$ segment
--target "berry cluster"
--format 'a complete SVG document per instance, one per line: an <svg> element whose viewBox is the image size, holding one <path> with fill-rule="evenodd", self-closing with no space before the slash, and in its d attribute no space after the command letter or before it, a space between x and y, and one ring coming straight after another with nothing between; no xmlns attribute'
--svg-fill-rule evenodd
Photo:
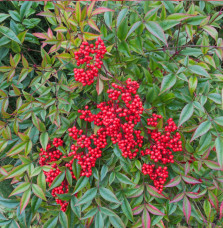
<svg viewBox="0 0 223 228"><path fill-rule="evenodd" d="M63 145L63 141L60 139L54 138L53 143L54 146L56 146L52 148L51 149L51 144L48 144L46 150L45 152L45 150L41 148L40 151L41 151L40 156L39 162L40 166L49 165L51 165L52 169L49 171L43 171L46 177L46 181L50 187L54 180L61 172L58 166L55 162L61 159L62 157L62 153L58 150L55 147L62 146ZM61 209L62 211L66 211L66 210L68 203L59 199L58 200L57 194L61 194L68 193L68 183L66 179L64 179L60 185L60 186L57 187L52 189L52 196L56 198L56 202L61 205ZM75 177L72 171L72 175L74 179Z"/></svg>
<svg viewBox="0 0 223 228"><path fill-rule="evenodd" d="M149 148L148 147L145 151L141 151L142 156L146 155L150 155L150 158L156 162L160 162L164 164L170 163L174 163L174 156L171 152L182 151L182 143L180 140L180 135L178 132L174 132L178 129L172 118L171 118L169 119L168 119L165 127L163 131L164 132L161 132L156 129L152 130L148 128L148 136L149 134L151 140L151 144ZM142 171L145 175L149 174L151 179L154 180L154 184L161 193L162 191L164 182L168 176L168 172L166 171L167 167L165 166L162 171L161 167L160 166L157 170L154 165L148 165L144 164ZM162 119L161 115L152 114L152 118L147 119L147 125L154 127L156 127L158 123L158 119ZM158 175L154 175L155 172ZM164 176L160 175L163 174Z"/></svg>
<svg viewBox="0 0 223 228"><path fill-rule="evenodd" d="M95 46L92 44L87 43L89 42L82 42L82 43L79 50L74 53L75 54L75 58L77 61L77 66L79 66L85 64L84 68L74 68L74 74L75 80L81 82L84 86L92 84L94 81L94 77L98 77L98 69L100 69L103 63L102 60L104 57L105 52L106 54L106 48L102 39L99 37L97 41L95 42ZM90 55L95 55L96 56L92 56Z"/></svg>
<svg viewBox="0 0 223 228"><path fill-rule="evenodd" d="M107 140L110 139L112 143L118 145L123 157L131 159L135 158L137 155L142 156L149 155L152 162L159 162L165 164L174 162L172 153L178 151L182 151L182 143L180 140L180 134L176 132L177 128L171 117L162 129L157 121L161 121L163 117L161 115L153 114L152 117L147 119L148 128L147 133L150 144L148 148L142 150L145 139L138 128L141 121L141 116L144 110L142 101L137 93L139 86L138 82L127 79L125 82L120 84L112 83L111 88L107 90L108 100L97 104L97 112L92 113L87 105L84 110L78 110L79 118L85 121L86 130L90 128L90 123L93 123L98 129L96 133L80 130L75 126L68 129L69 135L72 139L72 143L69 154L64 155L56 148L63 145L63 140L55 138L53 141L54 148L48 145L46 151L41 149L39 165L51 165L53 169L48 172L44 172L46 176L46 179L50 186L55 178L61 173L59 166L56 161L62 159L67 161L60 163L69 169L73 178L76 179L73 172L73 168L77 162L81 167L80 176L90 177L92 174L92 167L95 167L97 159L101 157L102 151L107 145ZM86 42L83 42L79 51L75 54L78 64L90 64L91 59L89 53L97 53L96 58L97 62L96 67L100 68L101 64L100 60L103 56L105 51L103 43L100 38L96 43L95 49ZM148 174L153 182L159 193L161 193L168 174L167 167L163 167L152 164L143 164L142 169L143 174ZM59 194L68 193L68 183L66 179L58 187L53 189L52 194L55 198ZM56 198L56 202L61 205L61 210L65 211L68 203L60 200ZM99 44L101 51L96 50ZM85 82L86 77L84 77L83 82Z"/></svg>
<svg viewBox="0 0 223 228"><path fill-rule="evenodd" d="M148 164L143 164L142 169L142 173L145 175L149 175L151 179L152 180L154 181L154 185L157 189L159 194L160 193L163 191L163 186L168 176L167 166L163 167L159 166L157 169L155 166L155 164L150 165Z"/></svg>

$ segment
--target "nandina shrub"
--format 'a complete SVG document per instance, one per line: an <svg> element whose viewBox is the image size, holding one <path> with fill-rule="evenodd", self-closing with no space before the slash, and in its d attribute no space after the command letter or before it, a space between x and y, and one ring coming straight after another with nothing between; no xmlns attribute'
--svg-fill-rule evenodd
<svg viewBox="0 0 223 228"><path fill-rule="evenodd" d="M222 193L223 144L222 135L222 42L220 29L222 24L222 8L215 2L166 2L53 2L17 2L1 7L4 11L0 18L3 23L0 27L0 47L3 54L0 58L1 132L0 146L1 156L0 178L2 186L10 179L10 186L14 189L7 198L0 197L2 213L0 217L0 226L11 227L129 227L176 227L180 226L203 227L221 227L222 223L223 198Z"/></svg>

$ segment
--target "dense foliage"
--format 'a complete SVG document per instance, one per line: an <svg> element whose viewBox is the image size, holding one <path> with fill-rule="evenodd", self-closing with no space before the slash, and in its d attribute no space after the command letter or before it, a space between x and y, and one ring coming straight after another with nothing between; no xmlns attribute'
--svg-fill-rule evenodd
<svg viewBox="0 0 223 228"><path fill-rule="evenodd" d="M223 115L223 80L222 71L223 45L221 29L223 25L222 2L173 2L169 1L133 2L85 2L25 2L13 1L0 3L0 144L0 223L1 227L97 227L118 227L221 227L223 222Z"/></svg>

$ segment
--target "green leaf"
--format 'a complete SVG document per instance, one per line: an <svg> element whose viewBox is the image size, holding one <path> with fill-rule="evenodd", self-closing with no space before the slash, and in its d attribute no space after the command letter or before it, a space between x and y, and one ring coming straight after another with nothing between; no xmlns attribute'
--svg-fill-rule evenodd
<svg viewBox="0 0 223 228"><path fill-rule="evenodd" d="M80 2L77 2L76 4L76 8L75 13L76 19L78 23L79 24L81 20L81 9Z"/></svg>
<svg viewBox="0 0 223 228"><path fill-rule="evenodd" d="M73 194L77 193L78 192L86 186L89 181L89 178L85 177L87 176L83 176L79 178L76 184L74 193Z"/></svg>
<svg viewBox="0 0 223 228"><path fill-rule="evenodd" d="M93 200L95 197L97 193L97 188L94 188L90 189L86 192L85 193L81 198L76 204L75 206L87 203Z"/></svg>
<svg viewBox="0 0 223 228"><path fill-rule="evenodd" d="M210 76L204 68L198 65L192 65L194 66L189 66L188 69L193 73L206 77L210 78Z"/></svg>
<svg viewBox="0 0 223 228"><path fill-rule="evenodd" d="M160 94L163 93L172 87L173 87L176 82L176 75L172 74L170 74L168 75L163 77L162 84L161 82L161 87Z"/></svg>
<svg viewBox="0 0 223 228"><path fill-rule="evenodd" d="M25 3L24 1L20 9L20 14L22 20L24 16L28 13L31 6L32 6L32 2L26 1Z"/></svg>
<svg viewBox="0 0 223 228"><path fill-rule="evenodd" d="M215 141L216 152L217 154L218 162L222 170L223 170L223 138L219 137L217 137Z"/></svg>
<svg viewBox="0 0 223 228"><path fill-rule="evenodd" d="M218 33L216 29L213 27L209 25L206 25L202 28L214 39L215 39L216 42L218 38Z"/></svg>
<svg viewBox="0 0 223 228"><path fill-rule="evenodd" d="M127 199L125 197L124 200L123 199L121 207L123 211L123 212L129 220L133 222L134 221L131 207Z"/></svg>
<svg viewBox="0 0 223 228"><path fill-rule="evenodd" d="M46 150L47 145L49 140L48 132L43 132L42 134L41 132L40 138L40 142L43 149Z"/></svg>
<svg viewBox="0 0 223 228"><path fill-rule="evenodd" d="M109 220L110 222L114 227L115 228L126 228L126 227L120 218L121 217L115 216L109 216Z"/></svg>
<svg viewBox="0 0 223 228"><path fill-rule="evenodd" d="M153 21L149 21L145 23L146 29L152 34L164 43L165 43L168 48L168 44L163 30L160 26L160 25Z"/></svg>
<svg viewBox="0 0 223 228"><path fill-rule="evenodd" d="M62 227L67 228L68 228L68 219L66 213L65 213L62 211L60 211L59 216L59 220L62 226Z"/></svg>
<svg viewBox="0 0 223 228"><path fill-rule="evenodd" d="M122 9L119 13L117 19L117 25L116 23L117 28L118 28L120 24L121 24L123 20L126 16L128 11L128 8L124 8L126 9Z"/></svg>
<svg viewBox="0 0 223 228"><path fill-rule="evenodd" d="M44 193L42 189L36 184L32 184L32 189L34 194L38 197L46 201L46 198Z"/></svg>
<svg viewBox="0 0 223 228"><path fill-rule="evenodd" d="M9 197L13 195L19 194L26 191L30 186L31 184L29 182L25 182L16 187L13 191L9 196Z"/></svg>
<svg viewBox="0 0 223 228"><path fill-rule="evenodd" d="M210 203L207 199L204 201L204 205L203 206L205 214L206 214L207 218L210 218L211 212L211 204Z"/></svg>
<svg viewBox="0 0 223 228"><path fill-rule="evenodd" d="M16 176L20 176L22 174L28 169L29 165L28 164L25 164L18 166L11 171L7 177L7 179L12 178Z"/></svg>
<svg viewBox="0 0 223 228"><path fill-rule="evenodd" d="M140 21L136 22L133 24L126 37L126 39L139 27L142 23L143 22Z"/></svg>
<svg viewBox="0 0 223 228"><path fill-rule="evenodd" d="M191 141L192 141L198 137L199 137L205 134L211 127L211 122L207 120L207 121L204 122L200 124L194 133L192 138Z"/></svg>
<svg viewBox="0 0 223 228"><path fill-rule="evenodd" d="M49 219L49 220L46 221L48 222L45 222L43 228L55 228L57 224L58 220L58 215L57 217Z"/></svg>
<svg viewBox="0 0 223 228"><path fill-rule="evenodd" d="M17 154L18 154L24 150L25 150L25 149L27 142L28 141L24 141L14 146L7 154L7 156L13 156Z"/></svg>
<svg viewBox="0 0 223 228"><path fill-rule="evenodd" d="M60 185L64 179L65 175L65 172L63 172L59 174L54 180L50 186L49 190L51 190L56 187Z"/></svg>
<svg viewBox="0 0 223 228"><path fill-rule="evenodd" d="M186 105L181 112L178 126L180 126L189 119L192 115L194 111L193 103L190 103Z"/></svg>
<svg viewBox="0 0 223 228"><path fill-rule="evenodd" d="M29 189L24 192L20 202L20 212L23 213L21 212L25 209L29 202L31 194L31 189Z"/></svg>
<svg viewBox="0 0 223 228"><path fill-rule="evenodd" d="M20 41L14 32L10 29L4 26L0 26L0 33L1 33L10 39L20 44L22 43Z"/></svg>
<svg viewBox="0 0 223 228"><path fill-rule="evenodd" d="M222 104L222 99L220 94L214 93L212 93L208 95L209 96L207 97L213 101L218 104Z"/></svg>
<svg viewBox="0 0 223 228"><path fill-rule="evenodd" d="M193 95L193 94L197 87L197 83L198 83L197 77L194 76L190 77L190 78L188 82L189 84L189 90L191 95Z"/></svg>
<svg viewBox="0 0 223 228"><path fill-rule="evenodd" d="M112 202L116 203L121 204L121 203L116 197L112 191L103 187L100 187L99 190L100 195L106 200L110 202Z"/></svg>
<svg viewBox="0 0 223 228"><path fill-rule="evenodd" d="M116 176L118 180L122 183L131 185L135 185L127 176L121 173L116 173Z"/></svg>
<svg viewBox="0 0 223 228"><path fill-rule="evenodd" d="M111 216L117 216L113 211L109 209L104 207L100 207L101 212L106 215Z"/></svg>
<svg viewBox="0 0 223 228"><path fill-rule="evenodd" d="M125 40L128 32L128 18L124 19L120 25L117 30L117 34L118 38L122 41Z"/></svg>
<svg viewBox="0 0 223 228"><path fill-rule="evenodd" d="M95 228L104 228L104 221L102 215L100 211L98 211L95 217Z"/></svg>
<svg viewBox="0 0 223 228"><path fill-rule="evenodd" d="M43 189L44 193L46 190L46 181L45 176L43 172L44 171L41 171L37 178L37 184L41 187L39 188Z"/></svg>
<svg viewBox="0 0 223 228"><path fill-rule="evenodd" d="M223 116L218 117L214 118L214 122L219 125L222 126L223 126Z"/></svg>
<svg viewBox="0 0 223 228"><path fill-rule="evenodd" d="M90 217L92 217L97 213L98 209L99 208L92 208L91 210L86 213L84 217L82 217L82 220L84 220Z"/></svg>
<svg viewBox="0 0 223 228"><path fill-rule="evenodd" d="M0 13L0 23L10 16L10 15L2 13Z"/></svg>
<svg viewBox="0 0 223 228"><path fill-rule="evenodd" d="M108 167L105 165L103 165L101 171L101 182L103 180L106 175L108 171Z"/></svg>
<svg viewBox="0 0 223 228"><path fill-rule="evenodd" d="M72 178L73 180L71 173L69 169L66 169L66 178L68 182L69 185L72 186Z"/></svg>

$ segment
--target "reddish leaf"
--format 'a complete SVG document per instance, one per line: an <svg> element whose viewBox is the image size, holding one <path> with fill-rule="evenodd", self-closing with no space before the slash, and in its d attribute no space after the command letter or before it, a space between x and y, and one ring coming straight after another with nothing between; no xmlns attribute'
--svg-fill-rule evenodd
<svg viewBox="0 0 223 228"><path fill-rule="evenodd" d="M186 196L185 195L183 202L183 212L186 218L187 223L189 223L189 221L191 214L191 206L190 202Z"/></svg>
<svg viewBox="0 0 223 228"><path fill-rule="evenodd" d="M99 32L100 32L100 31L96 24L92 19L88 19L88 25L92 28Z"/></svg>
<svg viewBox="0 0 223 228"><path fill-rule="evenodd" d="M33 35L39 38L44 39L48 39L48 36L42 33L33 33Z"/></svg>
<svg viewBox="0 0 223 228"><path fill-rule="evenodd" d="M187 175L190 170L190 164L191 163L187 162L184 167L185 175Z"/></svg>
<svg viewBox="0 0 223 228"><path fill-rule="evenodd" d="M8 174L8 173L4 168L0 167L0 172L3 176L7 176Z"/></svg>
<svg viewBox="0 0 223 228"><path fill-rule="evenodd" d="M184 192L182 193L181 193L174 197L170 202L171 203L177 202L183 199L183 198L185 194Z"/></svg>
<svg viewBox="0 0 223 228"><path fill-rule="evenodd" d="M25 209L29 202L31 194L31 189L29 189L24 192L20 202L20 212L21 214L24 209Z"/></svg>
<svg viewBox="0 0 223 228"><path fill-rule="evenodd" d="M207 160L205 161L204 161L207 166L211 169L216 170L221 170L221 169L218 163L213 161Z"/></svg>
<svg viewBox="0 0 223 228"><path fill-rule="evenodd" d="M153 186L149 185L146 185L147 190L150 194L151 195L158 198L164 198L168 199L168 197L167 197L162 194L158 193L157 189Z"/></svg>
<svg viewBox="0 0 223 228"><path fill-rule="evenodd" d="M51 29L49 27L48 29L48 33L47 31L48 37L52 39L53 38L53 34Z"/></svg>
<svg viewBox="0 0 223 228"><path fill-rule="evenodd" d="M48 17L55 17L54 13L53 13L49 11L44 11L46 12L41 12L35 15L41 16Z"/></svg>
<svg viewBox="0 0 223 228"><path fill-rule="evenodd" d="M94 7L95 3L95 1L91 2L91 3L88 8L87 11L87 16L90 18L92 14L92 11Z"/></svg>
<svg viewBox="0 0 223 228"><path fill-rule="evenodd" d="M88 40L92 40L96 39L102 35L99 35L87 32L84 32L84 36L83 34L84 39Z"/></svg>
<svg viewBox="0 0 223 228"><path fill-rule="evenodd" d="M222 200L220 207L220 215L219 219L221 219L223 216L223 202Z"/></svg>
<svg viewBox="0 0 223 228"><path fill-rule="evenodd" d="M133 213L133 215L136 215L141 213L144 208L144 207L145 206L142 205L138 206L132 209Z"/></svg>
<svg viewBox="0 0 223 228"><path fill-rule="evenodd" d="M190 176L182 176L183 180L187 183L192 184L198 184L203 183Z"/></svg>
<svg viewBox="0 0 223 228"><path fill-rule="evenodd" d="M189 198L193 198L193 199L202 197L204 195L197 194L199 193L191 192L187 192L186 194Z"/></svg>
<svg viewBox="0 0 223 228"><path fill-rule="evenodd" d="M144 208L142 216L142 227L145 228L150 228L151 221L150 216L147 210Z"/></svg>
<svg viewBox="0 0 223 228"><path fill-rule="evenodd" d="M176 177L170 180L170 182L169 182L164 186L167 187L173 187L178 185L181 181L181 177L179 176Z"/></svg>
<svg viewBox="0 0 223 228"><path fill-rule="evenodd" d="M104 85L101 79L98 77L96 86L96 90L98 94L99 96L103 90L104 86Z"/></svg>
<svg viewBox="0 0 223 228"><path fill-rule="evenodd" d="M164 215L166 214L163 213L158 209L154 206L150 204L147 204L146 207L149 212L155 215L165 216Z"/></svg>
<svg viewBox="0 0 223 228"><path fill-rule="evenodd" d="M109 12L109 11L113 12L114 10L102 7L98 8L97 9L93 11L92 16L98 14L104 13L105 12Z"/></svg>
<svg viewBox="0 0 223 228"><path fill-rule="evenodd" d="M208 193L210 202L212 205L216 210L217 212L219 208L219 203L217 198L214 194L213 192L209 191Z"/></svg>

